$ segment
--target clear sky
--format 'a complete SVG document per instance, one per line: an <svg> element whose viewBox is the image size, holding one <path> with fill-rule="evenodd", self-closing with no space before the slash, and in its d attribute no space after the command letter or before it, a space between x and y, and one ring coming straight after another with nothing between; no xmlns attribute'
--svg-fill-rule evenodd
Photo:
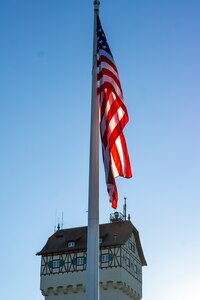
<svg viewBox="0 0 200 300"><path fill-rule="evenodd" d="M43 299L39 289L40 273L40 257L35 256L36 251L41 250L47 239L54 231L56 211L58 218L64 212L64 227L68 228L87 225L89 139L93 18L93 0L1 0L0 5L0 194L1 208L0 213L1 245L0 249L1 265L0 279L1 287L1 299L39 300ZM119 72L130 120L125 131L134 177L128 180L117 180L119 195L119 210L122 210L123 198L127 196L127 206L133 223L139 231L148 267L143 268L143 298L147 300L199 300L200 290L199 280L200 276L200 144L199 136L200 126L200 0L101 0L100 12L102 24L115 59ZM100 162L100 223L109 222L109 214L113 212L108 199L101 159Z"/></svg>

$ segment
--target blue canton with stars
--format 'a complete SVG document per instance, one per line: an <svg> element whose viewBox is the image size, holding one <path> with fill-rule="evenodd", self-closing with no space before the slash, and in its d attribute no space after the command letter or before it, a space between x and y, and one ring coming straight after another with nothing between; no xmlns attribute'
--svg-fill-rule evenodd
<svg viewBox="0 0 200 300"><path fill-rule="evenodd" d="M109 46L107 42L105 34L102 28L101 23L98 15L97 17L97 53L98 53L100 49L101 49L107 52L112 56L112 54L110 50Z"/></svg>

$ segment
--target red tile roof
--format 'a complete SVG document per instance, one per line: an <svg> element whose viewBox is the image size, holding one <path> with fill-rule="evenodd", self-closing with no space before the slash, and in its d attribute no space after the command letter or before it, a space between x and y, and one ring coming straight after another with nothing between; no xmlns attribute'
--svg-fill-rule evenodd
<svg viewBox="0 0 200 300"><path fill-rule="evenodd" d="M71 251L75 251L86 250L87 246L87 226L67 229L57 230L48 240L46 244L41 251L35 255L48 255L61 253L65 253ZM100 243L100 248L122 245L130 238L132 231L135 237L138 252L142 265L147 265L143 252L139 236L139 232L137 230L130 221L119 221L111 223L101 224L100 227L99 237L102 238L102 243ZM75 242L75 246L72 248L68 248L68 243L73 241Z"/></svg>

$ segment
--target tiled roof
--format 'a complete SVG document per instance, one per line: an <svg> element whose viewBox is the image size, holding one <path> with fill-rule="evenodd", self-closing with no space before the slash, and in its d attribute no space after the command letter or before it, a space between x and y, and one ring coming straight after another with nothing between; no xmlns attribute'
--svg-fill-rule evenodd
<svg viewBox="0 0 200 300"><path fill-rule="evenodd" d="M67 229L57 230L48 240L46 244L42 249L37 255L47 255L59 253L65 253L71 251L75 251L86 250L87 246L87 226ZM142 247L140 242L139 233L130 221L117 221L119 222L108 223L100 225L100 230L99 237L102 238L102 242L100 244L100 248L112 246L123 245L130 237L132 232L134 234L139 255L142 265L147 265L143 252ZM75 242L75 246L72 248L68 248L68 243L73 241Z"/></svg>

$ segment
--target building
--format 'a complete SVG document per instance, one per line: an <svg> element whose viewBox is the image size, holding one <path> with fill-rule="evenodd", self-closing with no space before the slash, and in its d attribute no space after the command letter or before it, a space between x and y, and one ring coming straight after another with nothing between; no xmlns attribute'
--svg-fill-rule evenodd
<svg viewBox="0 0 200 300"><path fill-rule="evenodd" d="M126 216L116 212L110 216L110 223L100 224L100 249L99 266L100 272L99 276L100 282L100 299L107 300L124 300L129 299L140 300L142 297L142 266L146 266L146 262L139 237L139 233L130 220L130 216L126 221ZM40 288L45 300L82 300L86 299L85 287L86 283L87 241L87 227L77 227L79 228L61 229L59 228L48 240L46 244L41 251L37 253L41 258L41 275Z"/></svg>

